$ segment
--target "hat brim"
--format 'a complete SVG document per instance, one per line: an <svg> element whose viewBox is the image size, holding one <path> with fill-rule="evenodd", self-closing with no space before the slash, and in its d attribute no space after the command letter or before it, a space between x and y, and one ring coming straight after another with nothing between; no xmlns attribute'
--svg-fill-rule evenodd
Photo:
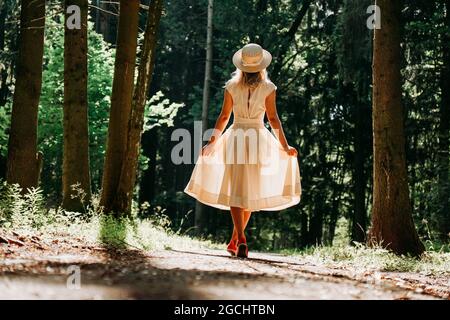
<svg viewBox="0 0 450 320"><path fill-rule="evenodd" d="M242 49L239 49L233 56L232 60L234 65L239 69L245 72L253 73L258 72L268 67L270 64L272 60L272 56L267 50L263 49L263 58L261 62L257 65L253 66L244 66L242 63Z"/></svg>

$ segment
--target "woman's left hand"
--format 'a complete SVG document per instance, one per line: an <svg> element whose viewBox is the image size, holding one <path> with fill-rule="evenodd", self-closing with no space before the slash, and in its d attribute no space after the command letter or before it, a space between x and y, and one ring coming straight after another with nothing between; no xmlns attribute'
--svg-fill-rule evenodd
<svg viewBox="0 0 450 320"><path fill-rule="evenodd" d="M294 147L288 146L284 149L286 153L290 156L297 156L298 154L297 150Z"/></svg>

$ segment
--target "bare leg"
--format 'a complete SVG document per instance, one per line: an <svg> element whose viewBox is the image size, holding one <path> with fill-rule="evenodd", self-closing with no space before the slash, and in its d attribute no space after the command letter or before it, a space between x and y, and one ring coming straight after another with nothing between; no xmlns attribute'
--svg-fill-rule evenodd
<svg viewBox="0 0 450 320"><path fill-rule="evenodd" d="M244 230L245 230L248 224L252 212L249 210L244 210ZM238 239L238 234L235 226L233 229L233 231L231 241L237 241Z"/></svg>
<svg viewBox="0 0 450 320"><path fill-rule="evenodd" d="M244 209L243 208L235 207L231 207L230 209L233 222L234 226L234 230L236 230L237 236L238 239L242 239L245 240L245 236L244 232L245 226Z"/></svg>

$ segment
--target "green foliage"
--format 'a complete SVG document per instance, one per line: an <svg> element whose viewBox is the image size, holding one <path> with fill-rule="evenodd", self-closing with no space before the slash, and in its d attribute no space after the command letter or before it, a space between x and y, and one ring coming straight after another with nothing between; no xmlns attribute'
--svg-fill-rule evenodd
<svg viewBox="0 0 450 320"><path fill-rule="evenodd" d="M42 177L42 185L44 192L58 199L61 188L63 137L63 101L64 79L64 28L47 28L44 59L43 83L39 114L39 147L44 155L44 165ZM101 181L107 134L114 68L114 59L115 51L103 40L102 36L94 31L93 24L89 22L88 29L88 91L90 158L91 177L94 191L99 190ZM171 102L160 91L148 101L145 112L145 130L160 126L172 126L174 117L183 104ZM147 160L142 154L139 161L144 166Z"/></svg>
<svg viewBox="0 0 450 320"><path fill-rule="evenodd" d="M118 218L111 216L107 215L100 218L100 226L99 239L101 243L109 247L119 248L126 248L126 237L127 233L128 221L126 218Z"/></svg>
<svg viewBox="0 0 450 320"><path fill-rule="evenodd" d="M144 120L144 132L152 129L156 127L166 126L169 127L173 127L175 118L180 108L184 107L184 103L171 103L164 95L161 91L159 91L154 95L147 101L147 105L145 109Z"/></svg>
<svg viewBox="0 0 450 320"><path fill-rule="evenodd" d="M0 187L0 227L10 228L13 227L18 228L29 227L35 229L40 229L50 222L50 218L47 214L47 210L45 206L43 194L41 189L37 188L28 189L26 193L21 194L22 189L17 185L9 185L3 182Z"/></svg>

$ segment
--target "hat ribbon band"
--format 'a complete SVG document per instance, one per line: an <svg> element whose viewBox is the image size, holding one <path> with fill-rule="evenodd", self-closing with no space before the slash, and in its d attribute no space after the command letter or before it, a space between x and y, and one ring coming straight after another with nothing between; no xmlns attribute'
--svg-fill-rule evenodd
<svg viewBox="0 0 450 320"><path fill-rule="evenodd" d="M243 61L242 60L242 65L245 66L249 66L249 67L253 66L257 66L258 65L262 62L264 57L262 55L260 59L260 60L256 62L252 63L246 63Z"/></svg>

